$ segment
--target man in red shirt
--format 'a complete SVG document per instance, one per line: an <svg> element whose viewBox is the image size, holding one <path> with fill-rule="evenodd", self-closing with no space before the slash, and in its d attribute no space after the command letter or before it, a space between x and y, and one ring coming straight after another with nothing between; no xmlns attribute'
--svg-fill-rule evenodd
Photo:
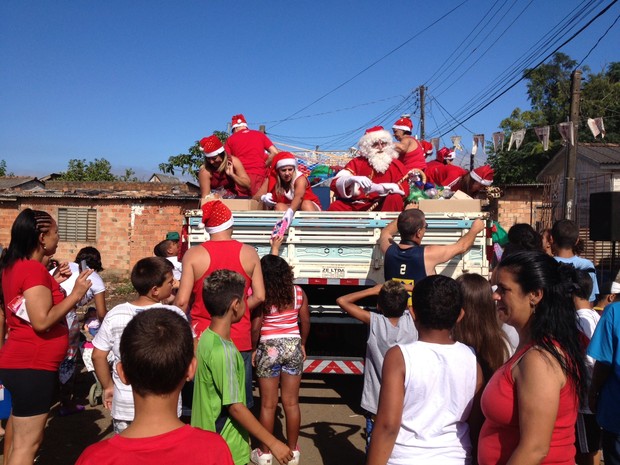
<svg viewBox="0 0 620 465"><path fill-rule="evenodd" d="M407 172L404 166L398 159L398 153L394 147L394 143L390 133L378 125L367 130L359 143L359 155L348 162L346 166L336 175L330 186L337 198L329 207L329 211L367 211L373 209L381 211L402 211L404 207L404 198L409 194L409 186L406 176Z"/></svg>
<svg viewBox="0 0 620 465"><path fill-rule="evenodd" d="M211 318L202 298L203 279L216 270L227 269L240 273L246 280L245 296L246 310L242 320L234 324L231 329L231 338L244 359L246 371L246 402L249 409L253 403L251 386L252 380L251 356L252 350L257 345L260 326L256 327L253 335L251 313L266 298L259 256L253 247L232 239L234 221L231 210L219 200L213 200L202 205L203 215L202 220L210 239L202 244L192 247L185 253L182 264L183 268L180 285L174 303L178 307L186 311L191 299L193 303L190 310L191 320L197 339L210 326Z"/></svg>
<svg viewBox="0 0 620 465"><path fill-rule="evenodd" d="M241 114L232 116L232 134L227 140L225 144L225 149L226 153L233 155L240 160L250 178L251 182L250 191L251 195L255 195L262 185L263 181L268 176L270 161L279 151L265 134L259 131L249 129L245 117Z"/></svg>

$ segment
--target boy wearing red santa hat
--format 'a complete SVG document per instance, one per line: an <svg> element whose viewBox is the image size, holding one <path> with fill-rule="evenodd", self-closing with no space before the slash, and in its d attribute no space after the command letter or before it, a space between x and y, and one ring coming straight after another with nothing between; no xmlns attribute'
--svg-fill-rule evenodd
<svg viewBox="0 0 620 465"><path fill-rule="evenodd" d="M254 247L232 239L234 219L229 208L218 199L205 203L202 207L202 223L209 235L209 240L199 245L191 247L185 254L182 261L183 271L174 304L187 312L188 302L193 301L190 311L192 326L198 338L209 327L211 317L204 303L202 295L202 285L205 277L220 269L229 269L242 275L245 279L244 301L246 308L243 318L231 327L231 339L243 357L246 374L246 398L248 409L253 403L251 354L254 347L251 335L251 312L265 300L265 291L259 256ZM252 291L248 296L250 287Z"/></svg>
<svg viewBox="0 0 620 465"><path fill-rule="evenodd" d="M415 169L424 170L427 164L425 160L426 150L421 142L412 137L413 123L410 118L404 116L397 120L392 127L395 139L399 142L395 144L395 148L399 155L399 159L403 164L407 172Z"/></svg>
<svg viewBox="0 0 620 465"><path fill-rule="evenodd" d="M249 129L245 117L241 114L232 116L232 134L227 140L225 144L225 149L226 153L236 156L240 160L251 180L250 192L253 196L259 190L268 174L268 167L272 159L279 151L265 134L259 131Z"/></svg>

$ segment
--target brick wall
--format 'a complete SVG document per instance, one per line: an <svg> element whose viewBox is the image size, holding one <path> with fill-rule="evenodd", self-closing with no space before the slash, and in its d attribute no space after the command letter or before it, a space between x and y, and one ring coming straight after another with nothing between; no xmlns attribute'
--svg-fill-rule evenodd
<svg viewBox="0 0 620 465"><path fill-rule="evenodd" d="M97 240L91 243L73 242L59 242L55 258L62 260L74 260L76 253L84 246L94 246L101 252L104 269L104 276L128 277L130 271L136 261L144 257L153 255L153 246L165 238L167 231L181 231L183 210L197 207L197 200L167 199L100 199L64 198L60 199L36 197L19 198L15 201L0 201L0 244L7 246L10 240L10 228L18 213L27 207L47 211L56 219L58 215L58 208L72 207L93 208L97 210Z"/></svg>
<svg viewBox="0 0 620 465"><path fill-rule="evenodd" d="M544 188L540 185L534 185L532 186L508 186L503 188L503 195L498 202L498 220L503 227L507 230L515 223L526 223L531 224L537 230L537 222L541 222L541 209L543 202L542 196Z"/></svg>
<svg viewBox="0 0 620 465"><path fill-rule="evenodd" d="M185 183L173 184L163 183L147 182L95 181L84 182L78 181L47 181L44 187L49 190L57 190L67 192L78 190L92 190L114 192L120 191L142 193L146 192L153 193L170 193L174 187L179 192L187 193L199 192L199 188Z"/></svg>

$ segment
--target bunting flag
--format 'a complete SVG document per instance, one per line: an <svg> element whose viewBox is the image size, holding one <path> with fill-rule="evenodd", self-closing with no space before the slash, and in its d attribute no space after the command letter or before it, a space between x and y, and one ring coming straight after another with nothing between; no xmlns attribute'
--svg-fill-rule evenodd
<svg viewBox="0 0 620 465"><path fill-rule="evenodd" d="M525 135L526 131L525 129L521 129L514 132L515 138L514 138L516 149L519 150L521 145L522 145Z"/></svg>
<svg viewBox="0 0 620 465"><path fill-rule="evenodd" d="M507 151L510 151L512 147L514 141L514 137L515 133L513 132L510 137L509 143Z"/></svg>
<svg viewBox="0 0 620 465"><path fill-rule="evenodd" d="M463 147L461 145L461 141L462 137L460 136L452 136L451 139L452 143L456 150L463 151Z"/></svg>
<svg viewBox="0 0 620 465"><path fill-rule="evenodd" d="M475 134L473 137L473 144L471 154L476 156L478 148L478 145L481 145L483 152L484 150L484 142L485 138L484 134Z"/></svg>
<svg viewBox="0 0 620 465"><path fill-rule="evenodd" d="M498 147L500 148L499 151L503 151L505 139L505 136L503 132L494 132L492 136L493 140L494 150L496 154L498 151Z"/></svg>
<svg viewBox="0 0 620 465"><path fill-rule="evenodd" d="M540 142L542 142L543 146L543 150L546 151L548 150L550 133L550 126L543 126L545 127L540 127L534 128L536 134Z"/></svg>
<svg viewBox="0 0 620 465"><path fill-rule="evenodd" d="M558 129L563 141L571 144L569 145L574 145L574 127L572 122L563 122L558 125Z"/></svg>
<svg viewBox="0 0 620 465"><path fill-rule="evenodd" d="M606 134L602 117L598 117L593 119L588 117L587 123L595 139L600 135L604 138Z"/></svg>
<svg viewBox="0 0 620 465"><path fill-rule="evenodd" d="M439 146L440 140L438 137L434 137L433 139L432 137L430 141L434 148L436 153L439 149Z"/></svg>

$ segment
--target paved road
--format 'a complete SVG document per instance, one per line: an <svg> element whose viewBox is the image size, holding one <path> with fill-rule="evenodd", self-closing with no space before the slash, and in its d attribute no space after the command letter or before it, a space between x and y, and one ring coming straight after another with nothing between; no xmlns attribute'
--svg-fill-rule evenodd
<svg viewBox="0 0 620 465"><path fill-rule="evenodd" d="M362 376L332 375L303 375L300 397L302 419L301 436L299 441L302 465L333 465L340 464L355 465L364 463L364 433L365 421L359 406L362 384ZM100 406L93 408L87 406L84 412L69 417L58 417L56 407L52 410L37 463L41 465L72 465L85 447L100 440L112 436L109 413ZM76 392L85 398L92 378L87 373L82 373L78 378ZM276 435L282 438L283 418L276 422ZM282 418L282 410L278 409L278 415ZM260 402L257 396L256 403Z"/></svg>

